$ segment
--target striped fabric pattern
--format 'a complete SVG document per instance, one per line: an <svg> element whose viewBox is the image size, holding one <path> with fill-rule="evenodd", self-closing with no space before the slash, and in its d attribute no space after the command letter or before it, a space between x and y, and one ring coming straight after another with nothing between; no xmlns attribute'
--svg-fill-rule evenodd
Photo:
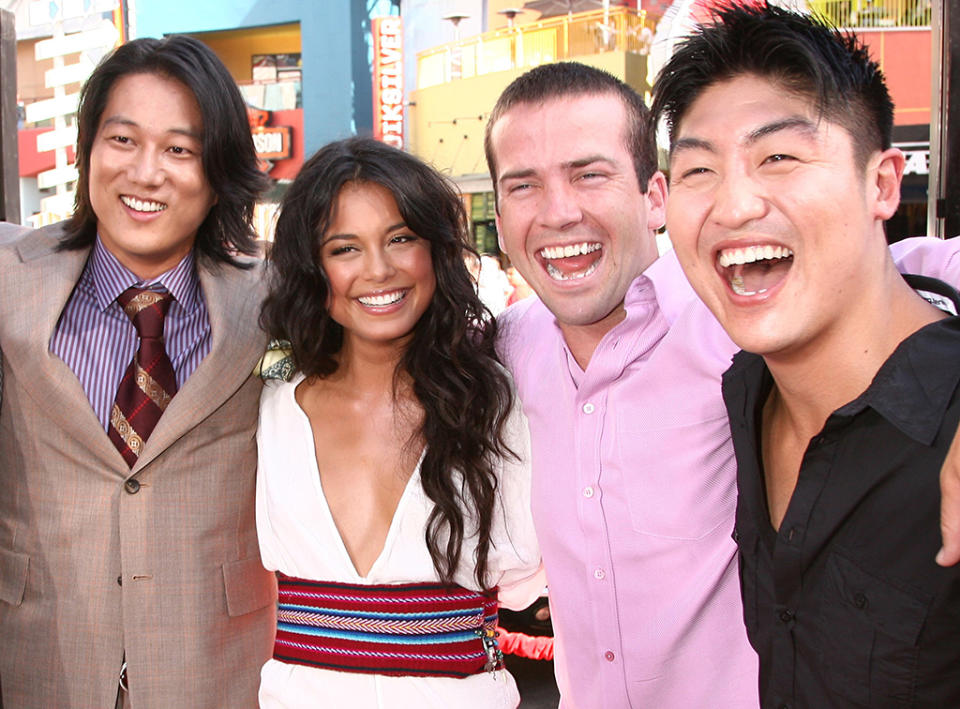
<svg viewBox="0 0 960 709"><path fill-rule="evenodd" d="M78 378L102 426L107 430L116 392L123 374L137 352L138 338L133 324L115 300L131 285L164 287L174 298L165 320L164 337L165 347L173 365L179 390L212 347L208 312L202 295L192 252L174 268L154 279L142 282L119 262L103 245L98 237L84 270L65 307L50 342L50 352L62 359Z"/></svg>
<svg viewBox="0 0 960 709"><path fill-rule="evenodd" d="M502 658L495 637L497 611L496 588L485 595L454 585L431 583L392 585L357 585L296 579L279 574L279 600L274 658L279 661L335 670L398 676L405 675L463 677L502 667Z"/></svg>

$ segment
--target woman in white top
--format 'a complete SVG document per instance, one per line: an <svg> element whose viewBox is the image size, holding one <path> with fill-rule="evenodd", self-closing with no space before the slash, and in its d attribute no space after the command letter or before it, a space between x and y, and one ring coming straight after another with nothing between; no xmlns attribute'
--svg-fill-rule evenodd
<svg viewBox="0 0 960 709"><path fill-rule="evenodd" d="M442 176L408 154L370 139L354 138L325 146L305 164L283 201L271 255L271 288L261 320L273 337L289 341L295 374L289 382L267 381L260 406L257 520L263 564L280 572L280 601L274 658L263 667L259 701L266 707L516 707L519 699L513 679L503 668L494 637L496 600L513 609L528 606L544 587L529 510L528 427L493 347L497 327L476 296L463 260L466 220L460 199Z"/></svg>

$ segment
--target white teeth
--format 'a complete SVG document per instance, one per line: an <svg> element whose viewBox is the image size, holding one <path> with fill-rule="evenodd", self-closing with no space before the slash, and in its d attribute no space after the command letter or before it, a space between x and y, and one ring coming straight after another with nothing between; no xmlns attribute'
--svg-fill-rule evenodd
<svg viewBox="0 0 960 709"><path fill-rule="evenodd" d="M785 247L767 245L751 246L743 248L725 249L718 253L718 262L720 266L725 268L732 265L740 265L748 263L753 263L760 260L769 260L793 257L793 251Z"/></svg>
<svg viewBox="0 0 960 709"><path fill-rule="evenodd" d="M392 292L368 296L363 296L356 298L360 303L366 306L375 307L383 307L398 302L406 296L406 291L394 291Z"/></svg>
<svg viewBox="0 0 960 709"><path fill-rule="evenodd" d="M137 211L144 212L158 212L166 209L167 205L163 203L150 201L145 201L124 195L120 197L121 201L128 207Z"/></svg>
<svg viewBox="0 0 960 709"><path fill-rule="evenodd" d="M595 262L582 271L568 274L564 273L550 263L546 263L546 269L549 276L555 280L563 281L583 279L593 273L598 267L599 262Z"/></svg>
<svg viewBox="0 0 960 709"><path fill-rule="evenodd" d="M538 255L547 260L564 258L591 253L600 249L601 245L597 243L581 242L582 243L562 246L545 247L541 249Z"/></svg>

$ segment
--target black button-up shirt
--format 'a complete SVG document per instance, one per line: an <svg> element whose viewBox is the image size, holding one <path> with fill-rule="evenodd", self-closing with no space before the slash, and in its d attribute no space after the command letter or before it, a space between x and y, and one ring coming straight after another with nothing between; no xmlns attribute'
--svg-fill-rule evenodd
<svg viewBox="0 0 960 709"><path fill-rule="evenodd" d="M860 397L834 412L804 453L797 483L778 532L770 523L760 452L762 409L774 383L761 357L741 352L723 378L723 391L729 414L738 467L739 495L736 522L745 621L750 641L760 657L760 693L762 706L819 709L831 707L960 707L960 568L941 568L933 561L941 542L939 527L939 471L960 420L960 318L950 318L926 326L902 342ZM935 290L928 278L919 287Z"/></svg>

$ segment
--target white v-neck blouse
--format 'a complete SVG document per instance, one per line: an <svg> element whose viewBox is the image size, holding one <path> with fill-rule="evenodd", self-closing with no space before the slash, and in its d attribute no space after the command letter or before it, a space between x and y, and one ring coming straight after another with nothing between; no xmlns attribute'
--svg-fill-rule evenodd
<svg viewBox="0 0 960 709"><path fill-rule="evenodd" d="M423 534L432 505L421 488L419 461L403 492L381 552L365 578L358 574L345 548L323 494L310 422L295 399L295 388L304 378L298 374L291 382L269 381L262 392L258 438L259 458L256 513L259 542L264 567L292 576L314 580L360 584L438 582ZM461 679L438 677L398 677L335 671L270 660L262 668L259 698L262 707L348 707L352 709L423 708L451 709L475 707L513 709L520 702L514 681L507 671L487 672ZM527 422L518 403L505 428L508 445L520 458L502 461L499 493L487 563L491 585L500 585L500 605L518 610L532 603L543 589L544 579L530 512L530 448ZM474 536L466 538L454 582L468 589L479 590L473 576Z"/></svg>

